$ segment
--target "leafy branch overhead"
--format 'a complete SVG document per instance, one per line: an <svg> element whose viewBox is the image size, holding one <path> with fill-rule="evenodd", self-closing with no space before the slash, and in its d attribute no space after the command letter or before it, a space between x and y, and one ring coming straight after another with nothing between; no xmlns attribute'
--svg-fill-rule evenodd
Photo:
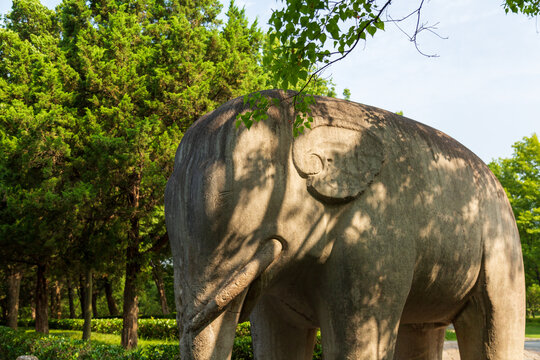
<svg viewBox="0 0 540 360"><path fill-rule="evenodd" d="M540 0L506 0L504 4L505 12L522 13L530 17L532 17L540 15Z"/></svg>
<svg viewBox="0 0 540 360"><path fill-rule="evenodd" d="M271 75L270 83L275 87L285 90L295 89L299 92L290 99L298 115L294 121L293 131L295 135L302 132L305 127L309 128L310 119L307 102L314 102L313 97L305 94L314 93L309 91L310 83L322 79L323 72L332 65L348 56L360 43L375 35L380 30L385 30L385 23L397 24L403 21L413 19L413 28L408 32L398 25L398 27L416 47L421 54L426 55L418 48L417 35L424 31L436 34L434 26L430 26L423 22L421 15L425 0L420 0L407 16L396 18L387 13L393 1L357 0L282 0L284 7L274 11L269 21L270 28L268 36L269 45L263 55L263 65ZM252 110L238 117L237 125L243 123L249 128L253 123L264 119L270 102L265 101L258 95L251 94L246 99L246 104L250 104ZM528 16L537 16L540 11L540 0L506 0L504 7L506 12L522 13Z"/></svg>
<svg viewBox="0 0 540 360"><path fill-rule="evenodd" d="M248 105L251 110L238 115L236 123L237 129L243 123L249 130L255 122L267 119L270 106L280 106L280 100L276 98L269 98L264 96L259 92L258 92L247 95L244 96L244 105ZM295 118L293 124L293 134L295 137L304 132L305 128L310 129L313 121L311 114L311 105L313 105L315 101L313 96L299 93L292 96L295 102L294 105L298 113Z"/></svg>
<svg viewBox="0 0 540 360"><path fill-rule="evenodd" d="M309 109L314 100L313 96L306 96L309 84L322 78L322 74L327 67L347 56L367 34L373 36L379 29L384 30L384 23L381 19L381 15L389 5L389 1L379 7L372 1L353 1L347 0L335 2L328 1L286 0L284 9L274 11L269 21L270 28L269 35L270 51L266 51L263 58L263 65L272 75L271 82L281 89L297 89L298 93L291 100L297 113L293 126L293 132L295 136L310 126L312 120ZM239 116L237 124L243 123L249 128L253 123L264 119L270 102L261 99L260 95L251 94L246 99L246 103L257 105L251 111ZM337 49L332 52L329 48Z"/></svg>

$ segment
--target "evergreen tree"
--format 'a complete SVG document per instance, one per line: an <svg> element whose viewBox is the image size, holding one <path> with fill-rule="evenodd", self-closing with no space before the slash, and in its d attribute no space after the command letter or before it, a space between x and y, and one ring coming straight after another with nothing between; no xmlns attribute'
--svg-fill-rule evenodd
<svg viewBox="0 0 540 360"><path fill-rule="evenodd" d="M0 128L1 254L6 259L18 253L21 260L38 265L37 294L46 293L46 266L60 266L72 272L71 281L81 278L83 291L91 295L91 280L95 274L108 272L114 259L124 265L125 276L122 344L129 349L137 345L138 296L142 269L149 269L150 257L166 244L162 196L167 179L172 170L175 151L184 131L198 118L231 98L260 89L267 84L266 74L260 64L261 50L264 36L255 23L250 25L243 12L232 1L223 22L218 17L222 7L217 0L191 1L167 0L64 0L55 11L46 9L36 0L16 0L0 32L0 97ZM89 338L90 299L88 295L83 303L85 318L84 338ZM47 317L47 313L41 315L42 331L46 331ZM45 302L47 298L37 295L38 304Z"/></svg>
<svg viewBox="0 0 540 360"><path fill-rule="evenodd" d="M47 317L47 287L46 276L47 268L54 260L64 236L63 230L68 228L63 215L72 204L65 181L66 174L70 172L69 160L73 135L74 116L64 104L70 101L72 94L66 87L73 75L66 69L63 54L57 46L58 42L54 13L43 6L36 0L16 0L13 4L13 10L7 17L5 27L0 29L0 128L0 241L1 255L4 261L14 261L37 265L36 298L36 331L48 332Z"/></svg>

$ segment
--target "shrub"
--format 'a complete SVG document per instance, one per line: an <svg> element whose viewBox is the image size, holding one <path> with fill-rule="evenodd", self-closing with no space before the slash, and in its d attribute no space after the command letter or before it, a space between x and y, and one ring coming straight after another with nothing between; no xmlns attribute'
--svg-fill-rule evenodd
<svg viewBox="0 0 540 360"><path fill-rule="evenodd" d="M15 331L6 327L0 326L0 359L15 359L21 355L35 355L40 360L101 360L105 359L126 360L179 360L178 347L169 345L158 345L141 348L131 351L126 351L122 347L114 345L98 344L81 340L77 340L56 336L49 336L33 333L28 334L23 331Z"/></svg>
<svg viewBox="0 0 540 360"><path fill-rule="evenodd" d="M146 359L159 360L180 360L179 351L179 346L173 345L159 345L155 346L149 346L142 348L141 353Z"/></svg>
<svg viewBox="0 0 540 360"><path fill-rule="evenodd" d="M158 319L148 318L150 319L138 319L138 334L141 338L150 339L158 339L167 340L179 338L179 332L177 327L176 320L164 318ZM120 335L122 330L122 319L116 318L102 318L98 319L92 319L91 326L91 331L108 334ZM84 319L49 319L49 326L51 329L74 330L82 331ZM236 332L236 336L250 336L250 326L249 321L238 325ZM35 323L31 320L19 320L19 327L33 327Z"/></svg>
<svg viewBox="0 0 540 360"><path fill-rule="evenodd" d="M236 329L236 335L237 337L242 336L251 336L250 324L249 322L245 322L238 325Z"/></svg>
<svg viewBox="0 0 540 360"><path fill-rule="evenodd" d="M21 331L15 331L7 327L0 326L0 359L15 359L21 355L30 353L32 343L34 342L34 338L27 335Z"/></svg>
<svg viewBox="0 0 540 360"><path fill-rule="evenodd" d="M180 360L179 347L175 345L158 345L142 347L132 351L125 351L122 347L78 340L53 335L49 336L33 333L26 333L22 330L16 331L6 327L0 326L0 359L15 359L21 355L35 355L41 360L70 360L74 359L89 360L117 359L122 360ZM139 333L142 337L158 339L169 339L178 338L178 332L175 319L139 319ZM232 360L253 360L252 340L249 321L238 325L232 353ZM92 319L92 330L100 333L121 334L122 319ZM83 319L65 319L59 320L51 319L49 324L51 328L67 330L82 330ZM322 359L320 336L318 332L313 356L314 360Z"/></svg>
<svg viewBox="0 0 540 360"><path fill-rule="evenodd" d="M243 336L239 337L235 337L232 355L232 359L239 360L249 360L253 359L252 339L251 336Z"/></svg>
<svg viewBox="0 0 540 360"><path fill-rule="evenodd" d="M138 333L141 338L162 339L178 339L178 329L176 324L176 320L170 319L148 319L138 319ZM120 335L122 330L122 319L114 318L106 319L92 319L91 324L91 330L95 332L110 334ZM49 326L51 329L74 330L82 331L84 319L49 319ZM19 321L19 327L28 327L29 321Z"/></svg>
<svg viewBox="0 0 540 360"><path fill-rule="evenodd" d="M123 321L122 319L92 319L91 326L91 330L95 332L110 334L120 335L122 331ZM81 331L83 322L81 319ZM140 320L139 325L140 327Z"/></svg>
<svg viewBox="0 0 540 360"><path fill-rule="evenodd" d="M179 339L179 331L177 325L176 320L170 319L139 319L138 324L139 325L138 334L143 338L166 339Z"/></svg>

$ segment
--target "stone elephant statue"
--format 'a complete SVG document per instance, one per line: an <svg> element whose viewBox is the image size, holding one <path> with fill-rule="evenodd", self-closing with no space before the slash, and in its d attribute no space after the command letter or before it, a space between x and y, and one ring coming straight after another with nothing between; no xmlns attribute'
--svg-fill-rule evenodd
<svg viewBox="0 0 540 360"><path fill-rule="evenodd" d="M199 119L185 134L177 151L173 172L165 191L165 212L174 265L176 303L182 359L230 359L237 322L251 319L255 359L311 359L317 331L320 327L324 359L441 359L446 326L455 325L461 359L521 359L524 339L524 276L520 241L513 214L504 191L486 165L469 150L440 131L401 116L369 106L325 97L316 97L312 129L294 139L290 125L295 116L288 92L265 91L263 95L281 99L281 105L270 109L268 119L255 124L250 130L235 127L236 115L248 109L238 97Z"/></svg>

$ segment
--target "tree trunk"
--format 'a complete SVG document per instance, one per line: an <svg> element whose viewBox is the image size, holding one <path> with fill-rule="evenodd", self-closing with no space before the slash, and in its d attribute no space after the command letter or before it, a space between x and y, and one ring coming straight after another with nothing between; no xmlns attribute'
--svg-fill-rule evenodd
<svg viewBox="0 0 540 360"><path fill-rule="evenodd" d="M167 301L164 285L162 274L162 270L159 262L151 261L152 272L153 276L157 289L160 298L160 302L162 310L163 315L167 315L171 313L168 306Z"/></svg>
<svg viewBox="0 0 540 360"><path fill-rule="evenodd" d="M51 285L48 290L49 292L49 313L53 319L56 310L56 306L55 301L56 299L54 294L55 290L54 291L55 283L53 282L49 285Z"/></svg>
<svg viewBox="0 0 540 360"><path fill-rule="evenodd" d="M86 291L85 278L83 274L79 275L79 285L77 289L78 290L77 292L81 309L81 314L79 318L84 319L85 304L86 296Z"/></svg>
<svg viewBox="0 0 540 360"><path fill-rule="evenodd" d="M53 284L53 286L51 290L51 316L56 317L56 319L60 319L61 317L61 288L60 284L58 280L56 280Z"/></svg>
<svg viewBox="0 0 540 360"><path fill-rule="evenodd" d="M76 318L75 308L74 303L74 292L70 277L67 279L68 295L69 311L70 313L69 318L72 319Z"/></svg>
<svg viewBox="0 0 540 360"><path fill-rule="evenodd" d="M92 300L91 298L92 304L92 309L94 319L99 317L98 313L97 304L98 292L98 288L95 281L93 282L92 295Z"/></svg>
<svg viewBox="0 0 540 360"><path fill-rule="evenodd" d="M128 246L126 253L127 258L126 265L126 274L124 291L123 318L123 325L121 341L121 345L126 349L131 349L137 347L138 343L138 337L137 333L138 327L138 301L137 276L140 270L138 244Z"/></svg>
<svg viewBox="0 0 540 360"><path fill-rule="evenodd" d="M18 314L19 308L19 301L20 287L22 276L21 270L11 269L8 279L8 296L7 319L7 325L11 328L15 330L17 329Z"/></svg>
<svg viewBox="0 0 540 360"><path fill-rule="evenodd" d="M48 334L49 330L48 323L48 301L47 280L45 276L46 270L46 265L40 264L37 268L36 295L36 308L35 331L41 333Z"/></svg>
<svg viewBox="0 0 540 360"><path fill-rule="evenodd" d="M137 347L138 343L138 336L137 332L138 328L138 281L137 277L140 271L141 265L141 254L139 251L139 220L136 214L139 206L139 187L141 179L141 173L135 174L135 181L130 195L132 208L134 212L130 221L130 228L128 232L128 245L126 251L126 268L124 294L123 313L123 326L121 340L121 345L126 349L131 349Z"/></svg>
<svg viewBox="0 0 540 360"><path fill-rule="evenodd" d="M82 304L83 310L83 319L84 317L82 340L89 340L91 335L91 329L92 311L91 307L92 303L92 271L88 270L85 275L82 288L81 286L81 293L84 293L84 304Z"/></svg>
<svg viewBox="0 0 540 360"><path fill-rule="evenodd" d="M104 282L104 288L108 307L110 316L117 316L118 312L116 304L113 295L112 286L110 281L108 277L105 277Z"/></svg>

